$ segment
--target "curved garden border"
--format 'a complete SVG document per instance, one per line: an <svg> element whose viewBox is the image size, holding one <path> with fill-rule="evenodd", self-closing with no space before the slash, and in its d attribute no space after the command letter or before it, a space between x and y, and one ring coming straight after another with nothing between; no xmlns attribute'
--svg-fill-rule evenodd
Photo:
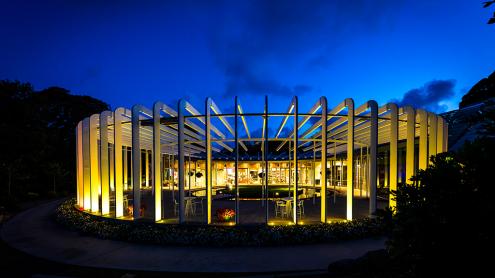
<svg viewBox="0 0 495 278"><path fill-rule="evenodd" d="M264 225L250 226L208 226L192 225L160 224L128 221L102 217L89 214L75 208L75 199L70 199L62 203L56 210L55 218L57 222L71 229L82 233L100 238L152 244L169 245L222 247L229 246L273 246L303 244L325 243L379 236L384 235L384 226L379 218L369 218L344 222L338 222L327 224L323 223L310 225L290 225L268 226Z"/></svg>

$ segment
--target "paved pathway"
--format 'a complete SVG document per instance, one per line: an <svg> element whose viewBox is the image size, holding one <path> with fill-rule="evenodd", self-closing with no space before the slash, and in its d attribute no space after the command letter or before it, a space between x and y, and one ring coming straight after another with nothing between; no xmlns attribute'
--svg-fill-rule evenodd
<svg viewBox="0 0 495 278"><path fill-rule="evenodd" d="M305 245L281 247L249 247L227 248L185 247L174 247L145 245L109 240L103 240L80 235L76 232L69 231L55 223L51 218L56 207L61 201L54 201L22 212L3 225L1 232L2 239L13 247L32 255L59 262L84 266L154 271L189 272L272 272L325 270L330 262L348 258L356 258L371 250L376 250L384 247L384 239L369 239L330 244Z"/></svg>

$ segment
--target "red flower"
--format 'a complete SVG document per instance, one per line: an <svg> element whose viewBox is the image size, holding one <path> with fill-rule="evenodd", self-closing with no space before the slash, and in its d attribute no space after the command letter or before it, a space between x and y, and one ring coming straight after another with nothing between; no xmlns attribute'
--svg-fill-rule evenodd
<svg viewBox="0 0 495 278"><path fill-rule="evenodd" d="M221 209L217 209L216 213L217 217L218 220L222 222L227 222L232 220L235 216L235 212L233 209L225 208L219 208Z"/></svg>

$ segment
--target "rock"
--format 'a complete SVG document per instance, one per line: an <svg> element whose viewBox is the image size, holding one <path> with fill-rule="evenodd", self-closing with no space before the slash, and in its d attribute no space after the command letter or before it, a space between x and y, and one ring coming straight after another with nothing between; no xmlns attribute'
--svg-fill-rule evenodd
<svg viewBox="0 0 495 278"><path fill-rule="evenodd" d="M488 78L484 78L472 87L467 94L463 96L462 100L459 105L459 108L465 108L465 107L479 103L495 97L495 70Z"/></svg>

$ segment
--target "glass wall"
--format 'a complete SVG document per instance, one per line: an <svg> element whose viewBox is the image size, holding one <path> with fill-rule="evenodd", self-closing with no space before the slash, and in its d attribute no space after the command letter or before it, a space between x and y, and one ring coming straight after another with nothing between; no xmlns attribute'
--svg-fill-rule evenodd
<svg viewBox="0 0 495 278"><path fill-rule="evenodd" d="M371 101L355 108L352 99L347 99L328 112L324 96L311 106L306 104L305 113L300 113L298 98L294 96L286 109L277 112L269 111L267 97L262 105L250 105L251 111L245 111L237 100L232 111L222 111L211 99L207 99L203 110L182 99L176 109L157 102L152 110L136 105L132 110L121 108L93 116L81 122L78 132L78 172L78 198L85 211L130 219L144 218L164 222L185 222L229 225L239 223L306 223L365 217L373 213L375 180L377 207L385 207L389 201L389 188L398 182L404 182L428 161L424 139L440 138L438 142L443 142L444 126L425 128L424 123L430 124L444 120L415 122L414 109L399 109L394 105L379 107ZM447 147L443 144L433 153L444 151ZM117 216L118 207L123 208L121 214ZM226 218L219 217L225 211Z"/></svg>

